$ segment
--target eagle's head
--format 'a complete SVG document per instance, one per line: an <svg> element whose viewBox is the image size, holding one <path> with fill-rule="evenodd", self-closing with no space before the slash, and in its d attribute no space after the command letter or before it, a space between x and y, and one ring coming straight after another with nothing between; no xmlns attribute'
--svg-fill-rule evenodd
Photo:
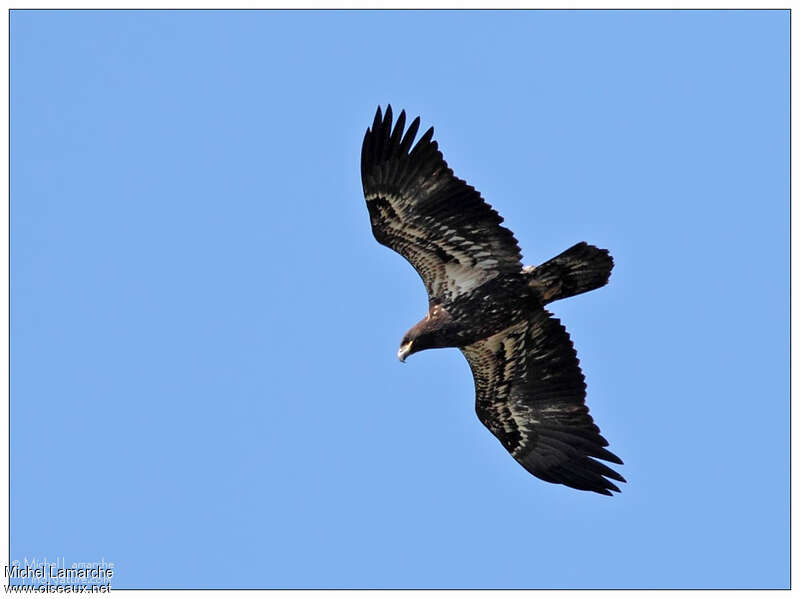
<svg viewBox="0 0 800 599"><path fill-rule="evenodd" d="M404 362L407 357L422 350L452 346L452 342L448 339L446 334L451 327L452 320L447 312L443 309L436 307L430 311L426 317L409 330L402 339L397 355L400 361Z"/></svg>

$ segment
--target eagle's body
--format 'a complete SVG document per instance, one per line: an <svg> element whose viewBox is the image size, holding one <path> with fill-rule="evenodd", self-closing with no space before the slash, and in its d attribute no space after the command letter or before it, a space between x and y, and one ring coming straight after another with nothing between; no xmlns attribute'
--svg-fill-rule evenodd
<svg viewBox="0 0 800 599"><path fill-rule="evenodd" d="M480 196L476 190L452 174L432 138L432 128L411 148L419 126L419 117L404 132L405 114L401 113L393 129L391 106L383 117L379 107L372 128L367 130L362 148L361 169L363 186L375 239L406 257L421 276L428 292L429 312L403 338L398 356L402 360L419 350L457 346L467 358L475 378L477 415L519 463L538 478L608 495L611 490L620 491L608 478L625 482L619 474L594 459L623 463L605 448L608 444L593 421L584 402L586 387L571 340L562 325L545 308L545 304L602 286L608 281L613 262L607 252L581 242L538 267L523 267L519 248L513 234L500 224L503 220Z"/></svg>
<svg viewBox="0 0 800 599"><path fill-rule="evenodd" d="M542 303L535 297L535 293L525 282L520 273L498 276L456 297L430 301L428 313L413 331L417 334L413 349L417 351L437 347L464 347L497 333L514 323L526 318L530 310L543 308ZM480 314L480 319L475 319L475 314ZM429 337L419 338L425 333Z"/></svg>

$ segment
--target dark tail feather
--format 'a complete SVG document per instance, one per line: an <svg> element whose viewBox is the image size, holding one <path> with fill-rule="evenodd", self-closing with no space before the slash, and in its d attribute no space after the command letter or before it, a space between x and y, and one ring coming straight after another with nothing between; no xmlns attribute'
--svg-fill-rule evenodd
<svg viewBox="0 0 800 599"><path fill-rule="evenodd" d="M540 292L545 304L586 292L604 286L608 281L613 265L613 260L608 251L588 244L584 242L580 242L548 261L536 267L525 267L524 271L530 276L530 285Z"/></svg>

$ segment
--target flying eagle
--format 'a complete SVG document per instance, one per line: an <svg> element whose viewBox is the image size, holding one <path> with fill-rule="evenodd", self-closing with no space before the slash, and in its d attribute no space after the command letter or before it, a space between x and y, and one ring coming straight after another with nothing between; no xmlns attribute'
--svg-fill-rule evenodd
<svg viewBox="0 0 800 599"><path fill-rule="evenodd" d="M566 329L544 307L551 302L599 288L607 283L614 263L608 251L581 242L539 266L523 266L517 241L511 231L500 224L504 221L473 187L453 174L434 140L432 126L411 148L421 123L418 116L405 131L405 111L401 112L393 128L391 105L383 116L379 106L372 127L367 129L362 145L361 164L362 183L373 233L378 242L405 256L421 277L428 292L429 312L404 335L397 356L402 362L410 355L429 348L458 347L465 356L474 375L477 417L525 469L542 480L607 495L620 489L608 479L625 482L622 476L595 458L622 465L622 460L605 448L609 443L602 437L585 404L586 387L575 350Z"/></svg>

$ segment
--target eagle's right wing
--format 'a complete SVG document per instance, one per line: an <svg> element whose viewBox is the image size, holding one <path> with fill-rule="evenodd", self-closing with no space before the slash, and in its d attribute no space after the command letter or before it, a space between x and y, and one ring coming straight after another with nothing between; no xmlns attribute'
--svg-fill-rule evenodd
<svg viewBox="0 0 800 599"><path fill-rule="evenodd" d="M521 465L534 475L546 481L609 495L618 489L609 479L625 482L623 476L592 458L623 464L617 456L605 449L608 444L593 421L585 404L585 383L574 348L568 334L560 322L544 310L538 310L525 320L493 336L461 349L472 368L476 390L476 411L479 418Z"/></svg>
<svg viewBox="0 0 800 599"><path fill-rule="evenodd" d="M362 147L361 164L362 183L374 235L377 241L403 255L415 268L423 280L431 300L447 300L468 292L501 273L519 273L522 268L520 251L512 232L500 225L503 219L481 197L478 191L454 175L443 158L436 141L432 141L433 129L429 129L411 149L420 121L417 117L404 133L405 113L401 112L393 129L391 106L383 117L379 107L373 125L366 132Z"/></svg>

